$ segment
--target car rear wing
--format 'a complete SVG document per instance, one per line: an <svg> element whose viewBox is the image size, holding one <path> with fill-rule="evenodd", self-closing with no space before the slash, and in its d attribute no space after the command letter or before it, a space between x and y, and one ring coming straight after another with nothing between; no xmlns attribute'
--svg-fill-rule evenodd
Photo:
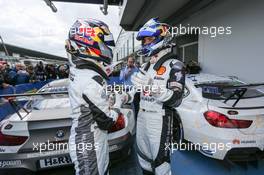
<svg viewBox="0 0 264 175"><path fill-rule="evenodd" d="M252 88L257 87L264 86L264 83L259 83L247 84L231 85L226 85L219 83L221 84L217 84L217 82L214 83L216 84L212 83L207 83L197 84L194 86L199 87L216 87L226 89L230 89L245 88L250 88L250 87Z"/></svg>
<svg viewBox="0 0 264 175"><path fill-rule="evenodd" d="M8 102L20 118L22 120L23 118L19 111L21 109L28 114L30 113L30 111L20 104L17 102L21 101L19 102L34 100L40 100L58 98L67 98L68 96L68 91L61 91L57 92L44 92L32 93L14 94L8 94L0 95L0 99L2 102L0 105Z"/></svg>
<svg viewBox="0 0 264 175"><path fill-rule="evenodd" d="M227 92L231 93L230 94L229 96L224 98L224 103L225 103L231 99L236 97L236 100L232 106L234 108L239 101L245 94L248 90L249 89L254 89L264 94L264 83L246 84L231 85L222 83L220 83L214 82L216 83L211 83L197 84L196 87L199 88L199 87L202 88L202 94L205 98L218 100L222 98L223 100L223 94Z"/></svg>
<svg viewBox="0 0 264 175"><path fill-rule="evenodd" d="M48 99L50 97L55 98L53 97L59 98L63 98L67 97L68 93L68 91L62 91L58 92L43 92L31 93L15 94L8 94L0 95L0 98L7 99L5 100L20 101L25 101L32 100L32 97L34 97L34 99Z"/></svg>

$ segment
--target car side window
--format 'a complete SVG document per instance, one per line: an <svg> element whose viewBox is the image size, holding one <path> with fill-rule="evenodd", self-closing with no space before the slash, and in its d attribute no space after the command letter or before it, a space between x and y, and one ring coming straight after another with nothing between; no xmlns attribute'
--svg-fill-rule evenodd
<svg viewBox="0 0 264 175"><path fill-rule="evenodd" d="M184 89L184 93L183 98L186 98L190 93L189 89L186 87Z"/></svg>

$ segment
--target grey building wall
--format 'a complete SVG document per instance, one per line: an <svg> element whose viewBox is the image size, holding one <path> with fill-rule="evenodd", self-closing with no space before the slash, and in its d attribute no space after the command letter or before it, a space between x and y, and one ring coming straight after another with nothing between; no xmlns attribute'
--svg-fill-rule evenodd
<svg viewBox="0 0 264 175"><path fill-rule="evenodd" d="M126 31L122 29L120 32L120 33L116 42L116 46L115 47L113 50L114 61L119 61L125 58L130 55L137 50L138 50L140 43L140 42L136 40L136 34L138 33L131 31Z"/></svg>
<svg viewBox="0 0 264 175"><path fill-rule="evenodd" d="M216 38L212 38L208 35L199 35L198 54L198 59L202 67L204 72L227 76L231 75L236 76L247 82L264 82L264 34L263 36L264 28L264 0L221 0L206 8L187 19L184 23L199 26L232 26L232 35L227 35L217 36Z"/></svg>
<svg viewBox="0 0 264 175"><path fill-rule="evenodd" d="M113 61L121 61L121 60L125 61L127 57L135 53L140 47L141 43L140 41L136 40L137 32L131 31L126 31L123 29L122 29L117 39L115 48L113 50ZM136 61L142 63L142 59L138 57L140 56L134 55L134 56L136 60Z"/></svg>

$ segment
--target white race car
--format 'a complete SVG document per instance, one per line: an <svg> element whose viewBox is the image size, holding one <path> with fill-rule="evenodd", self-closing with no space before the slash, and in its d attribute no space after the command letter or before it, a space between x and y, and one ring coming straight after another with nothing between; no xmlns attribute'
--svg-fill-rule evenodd
<svg viewBox="0 0 264 175"><path fill-rule="evenodd" d="M68 140L70 135L71 121L70 115L71 111L67 90L68 83L68 79L64 79L60 80L56 80L49 83L42 88L35 94L27 94L5 95L11 98L10 103L17 112L0 122L0 174L12 171L20 171L28 173L37 171L47 169L71 165L72 163L69 154ZM135 123L134 114L130 104L126 104L120 109L121 113L121 120L118 120L108 133L109 133L109 140L110 163L125 158L130 154L133 143L133 137L135 134ZM28 101L23 108L18 102L24 100ZM22 107L21 109L17 109L18 105Z"/></svg>
<svg viewBox="0 0 264 175"><path fill-rule="evenodd" d="M186 80L186 85L184 97L182 104L177 109L179 115L178 132L181 143L188 140L188 146L197 149L203 154L209 157L222 160L225 159L236 161L263 159L264 155L264 84L247 84L235 78L227 77L223 77L207 74L198 74L196 75L187 75ZM183 145L181 149L185 149Z"/></svg>

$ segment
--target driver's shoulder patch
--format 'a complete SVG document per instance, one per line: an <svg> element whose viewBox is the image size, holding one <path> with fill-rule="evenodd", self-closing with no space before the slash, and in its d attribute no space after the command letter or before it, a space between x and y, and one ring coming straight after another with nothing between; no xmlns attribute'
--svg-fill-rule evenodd
<svg viewBox="0 0 264 175"><path fill-rule="evenodd" d="M185 66L184 65L181 61L175 60L174 60L170 62L170 66L172 70L173 69L177 71L179 71L183 70Z"/></svg>

